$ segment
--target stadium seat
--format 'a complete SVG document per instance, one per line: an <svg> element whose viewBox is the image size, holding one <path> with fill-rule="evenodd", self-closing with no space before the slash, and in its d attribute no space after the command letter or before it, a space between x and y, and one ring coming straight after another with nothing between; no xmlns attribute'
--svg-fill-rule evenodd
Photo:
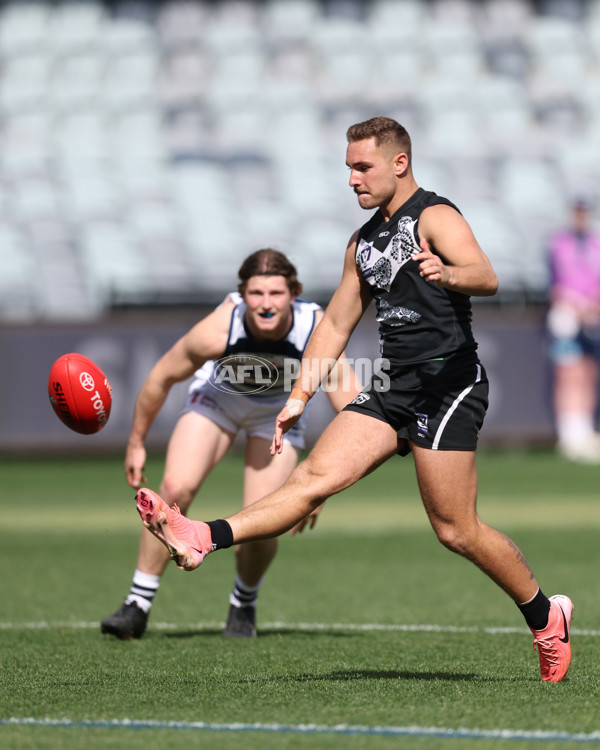
<svg viewBox="0 0 600 750"><path fill-rule="evenodd" d="M181 48L186 45L197 43L203 34L206 23L209 17L209 11L208 4L199 0L170 0L160 4L157 10L155 25L160 45L165 51L170 52Z"/></svg>
<svg viewBox="0 0 600 750"><path fill-rule="evenodd" d="M423 154L419 154L418 164L415 162L414 172L417 183L425 189L434 191L440 195L445 196L451 195L454 182L453 172L445 160L436 158ZM420 145L417 140L415 147L420 151Z"/></svg>
<svg viewBox="0 0 600 750"><path fill-rule="evenodd" d="M119 221L109 220L107 221L90 221L82 228L80 236L82 261L87 286L94 298L104 305L108 304L117 296L121 299L122 292L135 294L148 289L148 272L141 250L137 246L131 233Z"/></svg>
<svg viewBox="0 0 600 750"><path fill-rule="evenodd" d="M502 29L507 32L511 32L520 36L532 28L535 18L532 5L521 0L487 0L482 9L481 27L489 29Z"/></svg>
<svg viewBox="0 0 600 750"><path fill-rule="evenodd" d="M103 306L95 295L88 294L87 284L82 272L75 240L76 236L69 225L60 219L54 220L38 219L29 223L28 230L29 241L35 257L37 288L37 312L44 317L64 322L93 320L103 313Z"/></svg>
<svg viewBox="0 0 600 750"><path fill-rule="evenodd" d="M463 26L470 26L475 27L477 20L476 16L479 9L478 4L469 0L434 0L431 5L431 16L438 22L447 22L453 24L458 23Z"/></svg>
<svg viewBox="0 0 600 750"><path fill-rule="evenodd" d="M165 111L172 112L192 106L199 106L210 77L210 61L208 55L198 48L192 47L182 47L171 51L165 55L159 68L157 76L156 88L157 102Z"/></svg>
<svg viewBox="0 0 600 750"><path fill-rule="evenodd" d="M564 179L566 194L572 196L582 193L600 199L598 160L597 155L600 151L600 118L598 118L595 125L588 129L587 133L571 140L568 149L560 152L556 159Z"/></svg>
<svg viewBox="0 0 600 750"><path fill-rule="evenodd" d="M114 55L131 55L142 53L158 55L159 51L154 28L144 21L133 18L116 20L106 25L103 31L100 41L102 50L110 59Z"/></svg>
<svg viewBox="0 0 600 750"><path fill-rule="evenodd" d="M104 58L101 54L84 52L76 55L61 56L51 67L52 71L49 84L49 106L54 112L66 114L76 111L98 106L102 88L105 84L106 63Z"/></svg>
<svg viewBox="0 0 600 750"><path fill-rule="evenodd" d="M0 79L0 111L9 116L14 116L29 112L43 110L47 103L47 89L49 80L47 59L44 55L36 52L9 58L4 61Z"/></svg>
<svg viewBox="0 0 600 750"><path fill-rule="evenodd" d="M266 0L262 16L262 20L268 36L276 40L287 40L306 37L318 23L320 16L320 7L317 0Z"/></svg>
<svg viewBox="0 0 600 750"><path fill-rule="evenodd" d="M54 55L70 55L100 47L105 33L105 8L103 3L92 0L62 0L48 17L47 26L47 41Z"/></svg>
<svg viewBox="0 0 600 750"><path fill-rule="evenodd" d="M81 111L70 111L63 116L56 119L56 126L52 134L57 156L61 161L67 162L71 161L76 169L77 160L83 161L107 159L110 155L110 145L108 140L109 126L109 120L106 114L100 108L95 109L89 107Z"/></svg>
<svg viewBox="0 0 600 750"><path fill-rule="evenodd" d="M344 252L352 231L345 222L336 219L316 216L298 226L289 247L290 255L297 258L301 275L307 295L319 298L326 296L330 288L330 277L340 277Z"/></svg>
<svg viewBox="0 0 600 750"><path fill-rule="evenodd" d="M557 166L554 161L529 158L510 158L502 160L498 167L498 186L503 204L511 209L515 214L522 213L546 217L549 225L552 225L553 217L559 215L562 207L566 202L561 183Z"/></svg>
<svg viewBox="0 0 600 750"><path fill-rule="evenodd" d="M427 9L425 4L419 0L373 0L370 7L369 20L371 25L387 26L396 29L402 37L407 37L422 28L427 19Z"/></svg>
<svg viewBox="0 0 600 750"><path fill-rule="evenodd" d="M139 108L126 109L112 118L109 134L109 143L117 160L138 163L159 160L166 156L166 152L160 115L156 108L144 102Z"/></svg>
<svg viewBox="0 0 600 750"><path fill-rule="evenodd" d="M5 119L2 138L3 146L0 150L0 175L9 182L15 179L43 174L47 174L54 156L51 137L52 119L47 112L35 113L37 112L13 114Z"/></svg>
<svg viewBox="0 0 600 750"><path fill-rule="evenodd" d="M60 211L57 186L54 181L42 176L14 180L12 188L12 215L15 220L27 224L38 219L56 217Z"/></svg>
<svg viewBox="0 0 600 750"><path fill-rule="evenodd" d="M482 79L482 84L474 90L474 97L482 117L482 133L489 154L493 155L499 152L520 152L532 149L537 136L535 125L535 112L530 100L519 83L511 76L487 76Z"/></svg>
<svg viewBox="0 0 600 750"><path fill-rule="evenodd" d="M52 13L52 9L49 3L44 0L33 0L27 3L11 1L10 0L1 7L0 32L0 55L10 57L22 54L38 53L47 44L48 36L48 27Z"/></svg>
<svg viewBox="0 0 600 750"><path fill-rule="evenodd" d="M474 200L467 205L461 206L463 212L482 248L491 261L498 276L500 284L507 289L521 289L524 284L522 266L523 247L527 247L527 252L531 251L531 244L525 245L514 221L511 212L495 200Z"/></svg>

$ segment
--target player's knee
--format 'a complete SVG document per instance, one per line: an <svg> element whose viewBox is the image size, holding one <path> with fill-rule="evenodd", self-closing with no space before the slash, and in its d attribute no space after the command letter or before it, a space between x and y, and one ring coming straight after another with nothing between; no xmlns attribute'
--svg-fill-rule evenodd
<svg viewBox="0 0 600 750"><path fill-rule="evenodd" d="M438 539L445 547L459 555L467 557L472 545L472 537L468 530L457 523L437 521L433 526Z"/></svg>
<svg viewBox="0 0 600 750"><path fill-rule="evenodd" d="M344 488L338 486L335 480L335 473L331 471L322 470L317 462L313 461L310 456L297 466L290 478L290 482L295 483L299 490L308 495L315 500L325 500L331 495L339 491Z"/></svg>

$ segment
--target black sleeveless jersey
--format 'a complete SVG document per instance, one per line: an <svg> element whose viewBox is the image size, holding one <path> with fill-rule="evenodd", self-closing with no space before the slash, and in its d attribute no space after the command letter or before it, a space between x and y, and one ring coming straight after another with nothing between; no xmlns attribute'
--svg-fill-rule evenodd
<svg viewBox="0 0 600 750"><path fill-rule="evenodd" d="M386 222L379 209L360 229L356 249L356 263L376 302L379 326L381 354L392 362L403 364L412 364L459 354L470 354L475 358L476 345L471 328L471 303L468 295L440 288L434 283L425 281L419 274L419 264L411 259L412 255L423 252L419 246L418 223L421 212L430 205L445 204L460 210L448 200L420 187Z"/></svg>

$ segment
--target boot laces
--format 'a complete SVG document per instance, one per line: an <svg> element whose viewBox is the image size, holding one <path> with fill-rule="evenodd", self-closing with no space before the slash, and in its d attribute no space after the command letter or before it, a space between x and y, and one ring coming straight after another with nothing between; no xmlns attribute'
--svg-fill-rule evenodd
<svg viewBox="0 0 600 750"><path fill-rule="evenodd" d="M539 655L551 666L558 666L560 660L556 642L556 636L551 636L544 638L538 638L534 640L533 646L534 650L538 650Z"/></svg>

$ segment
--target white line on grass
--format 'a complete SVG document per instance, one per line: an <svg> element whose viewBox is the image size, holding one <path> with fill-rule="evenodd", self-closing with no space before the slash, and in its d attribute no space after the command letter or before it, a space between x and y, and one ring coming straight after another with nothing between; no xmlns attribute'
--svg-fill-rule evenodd
<svg viewBox="0 0 600 750"><path fill-rule="evenodd" d="M263 732L287 734L322 734L371 736L375 735L501 740L517 741L516 740L594 743L600 743L600 730L588 734L531 730L459 728L408 726L367 726L342 724L332 725L301 724L297 725L250 723L224 723L159 721L122 719L118 720L79 721L67 719L43 719L11 717L7 719L0 719L0 725L37 726L68 728L88 728L150 730L162 729L179 730L199 730L219 732Z"/></svg>
<svg viewBox="0 0 600 750"><path fill-rule="evenodd" d="M261 630L334 632L347 631L372 632L381 631L386 632L423 632L446 633L480 633L496 635L500 634L531 633L526 627L496 627L458 626L435 624L392 624L370 623L359 624L349 623L308 623L304 622L290 623L276 621L261 623ZM30 629L34 630L57 629L94 629L99 627L100 622L77 621L0 622L0 630ZM213 622L183 623L155 622L150 625L153 630L183 630L210 631L222 629L224 625L223 620ZM600 630L571 628L572 635L600 637Z"/></svg>

